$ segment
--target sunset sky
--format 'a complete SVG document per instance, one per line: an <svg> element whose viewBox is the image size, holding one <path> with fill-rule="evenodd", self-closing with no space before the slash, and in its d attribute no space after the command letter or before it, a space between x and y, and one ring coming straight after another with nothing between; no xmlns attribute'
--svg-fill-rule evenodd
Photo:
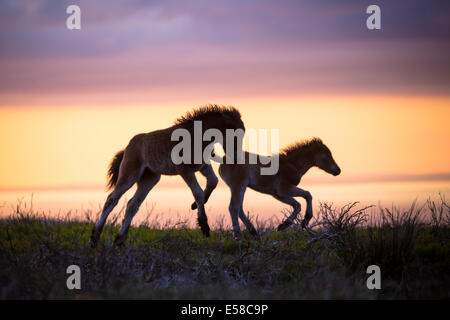
<svg viewBox="0 0 450 320"><path fill-rule="evenodd" d="M437 181L450 183L450 6L447 1L266 1L141 1L29 1L5 0L0 2L0 148L0 191L75 188L104 188L107 165L116 151L124 148L133 135L170 126L177 117L194 107L210 103L235 106L240 109L247 128L280 129L280 146L318 135L328 145L342 170L340 177L332 177L314 169L305 181L312 183L357 183L391 181ZM367 30L365 22L368 16L365 11L370 3L381 6L381 30ZM66 9L72 3L81 7L81 30L68 30ZM166 178L161 183L169 187L182 185L181 178Z"/></svg>

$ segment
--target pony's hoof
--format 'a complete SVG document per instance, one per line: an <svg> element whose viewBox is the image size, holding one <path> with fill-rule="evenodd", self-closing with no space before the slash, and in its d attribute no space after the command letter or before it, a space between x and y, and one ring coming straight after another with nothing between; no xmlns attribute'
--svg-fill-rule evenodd
<svg viewBox="0 0 450 320"><path fill-rule="evenodd" d="M260 241L262 240L262 238L260 234L259 233L255 233L257 234L252 235L255 240Z"/></svg>
<svg viewBox="0 0 450 320"><path fill-rule="evenodd" d="M96 247L99 239L100 237L99 231L98 233L95 229L93 229L90 240L89 244L92 249Z"/></svg>
<svg viewBox="0 0 450 320"><path fill-rule="evenodd" d="M277 231L282 231L288 228L291 224L291 223L285 221L285 222L282 223L278 226Z"/></svg>
<svg viewBox="0 0 450 320"><path fill-rule="evenodd" d="M301 227L304 229L308 229L308 226L309 220L303 219L301 223Z"/></svg>
<svg viewBox="0 0 450 320"><path fill-rule="evenodd" d="M97 244L97 240L93 239L90 239L90 240L89 244L91 249L92 249L96 248Z"/></svg>
<svg viewBox="0 0 450 320"><path fill-rule="evenodd" d="M115 239L113 244L115 245L113 246L119 247L123 246L124 243L126 239L126 237L117 235Z"/></svg>
<svg viewBox="0 0 450 320"><path fill-rule="evenodd" d="M236 233L238 234L234 234L234 239L235 241L239 241L243 238L242 237L241 233Z"/></svg>
<svg viewBox="0 0 450 320"><path fill-rule="evenodd" d="M202 229L203 236L207 238L211 237L210 236L210 229L208 228L206 229Z"/></svg>
<svg viewBox="0 0 450 320"><path fill-rule="evenodd" d="M303 220L301 225L302 227L302 229L306 230L308 234L313 235L314 235L314 232L310 229L312 228L308 227L309 220L307 221Z"/></svg>
<svg viewBox="0 0 450 320"><path fill-rule="evenodd" d="M258 240L261 240L261 237L258 232L254 229L253 229L249 231L252 237L253 237Z"/></svg>

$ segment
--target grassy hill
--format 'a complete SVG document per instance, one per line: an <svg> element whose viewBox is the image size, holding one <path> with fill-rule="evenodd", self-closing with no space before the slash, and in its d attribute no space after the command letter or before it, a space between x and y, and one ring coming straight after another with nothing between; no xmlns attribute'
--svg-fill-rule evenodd
<svg viewBox="0 0 450 320"><path fill-rule="evenodd" d="M136 299L398 299L448 299L450 290L450 247L449 208L444 199L439 203L429 202L421 208L413 205L410 210L380 210L374 218L364 209L357 209L356 203L337 209L323 203L318 211L313 234L303 231L297 223L286 232L276 232L273 226L258 226L262 239L256 240L244 231L244 239L240 241L233 240L231 231L217 228L209 239L202 238L200 231L186 228L181 225L162 229L149 225L132 228L126 244L119 248L112 246L113 237L118 231L118 225L106 225L97 249L91 249L88 242L93 222L68 219L54 220L22 212L20 208L10 218L0 220L0 298L5 299L101 299L115 298ZM366 268L374 264L381 268L381 290L368 290L366 284ZM69 265L78 265L81 270L81 290L68 290L66 286L67 275L66 270Z"/></svg>

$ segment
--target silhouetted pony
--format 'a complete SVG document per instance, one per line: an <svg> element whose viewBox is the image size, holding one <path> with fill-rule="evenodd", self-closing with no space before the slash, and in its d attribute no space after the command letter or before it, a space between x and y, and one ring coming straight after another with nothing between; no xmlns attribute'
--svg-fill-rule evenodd
<svg viewBox="0 0 450 320"><path fill-rule="evenodd" d="M92 247L96 246L107 218L110 213L117 204L121 196L133 185L137 182L137 191L127 205L125 215L121 229L113 242L118 246L126 240L131 221L150 190L158 183L161 175L180 175L184 180L191 190L198 208L198 223L204 236L208 237L210 230L205 212L204 205L212 190L216 187L218 180L210 165L203 160L203 151L210 142L201 142L202 151L201 164L194 164L194 152L191 152L191 164L184 163L175 165L171 157L172 148L180 142L171 141L172 132L177 129L185 129L189 131L191 137L194 137L194 121L201 121L203 131L210 129L217 129L225 137L227 129L240 129L245 130L239 111L232 107L223 107L215 105L209 105L192 111L175 121L174 125L168 128L138 135L132 138L125 150L118 152L113 159L108 170L109 182L109 187L114 189L109 195L104 205L100 219L93 228L90 242ZM195 171L200 171L207 179L206 191L202 190L195 176ZM225 139L221 143L226 151ZM194 151L194 143L192 143L192 151Z"/></svg>
<svg viewBox="0 0 450 320"><path fill-rule="evenodd" d="M314 138L308 141L296 143L283 149L279 155L279 171L274 175L261 175L261 168L264 164L249 164L249 153L245 151L245 164L227 164L225 157L219 168L219 174L229 187L231 192L231 198L229 206L229 211L231 216L235 238L240 238L240 230L238 216L252 235L257 236L257 232L253 225L246 216L243 209L243 204L244 194L247 187L262 193L269 194L278 200L293 207L293 212L284 222L279 225L278 230L280 231L290 226L301 210L301 205L293 198L298 196L305 198L307 205L305 216L302 222L302 226L306 228L312 216L312 197L310 192L297 187L303 175L312 167L317 167L335 176L339 175L341 171L339 167L334 160L330 151L326 145L318 138ZM191 208L196 207L195 202Z"/></svg>

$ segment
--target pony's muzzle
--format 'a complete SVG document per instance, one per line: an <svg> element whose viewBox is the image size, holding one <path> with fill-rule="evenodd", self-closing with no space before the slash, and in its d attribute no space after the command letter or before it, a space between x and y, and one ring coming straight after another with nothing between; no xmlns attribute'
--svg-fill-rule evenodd
<svg viewBox="0 0 450 320"><path fill-rule="evenodd" d="M337 176L341 173L341 169L336 165L334 169L333 167L333 172L331 173L335 176Z"/></svg>

